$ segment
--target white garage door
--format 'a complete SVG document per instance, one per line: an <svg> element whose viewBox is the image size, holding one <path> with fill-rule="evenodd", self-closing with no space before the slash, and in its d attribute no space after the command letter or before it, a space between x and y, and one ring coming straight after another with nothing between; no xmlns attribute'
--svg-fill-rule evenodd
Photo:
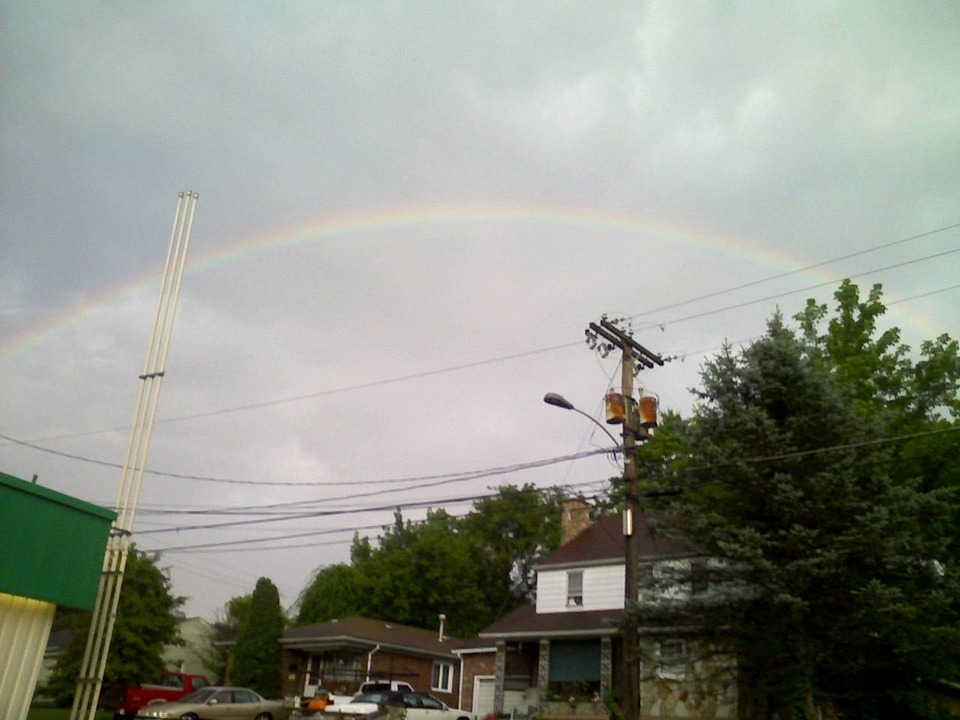
<svg viewBox="0 0 960 720"><path fill-rule="evenodd" d="M473 712L477 717L482 717L488 713L493 712L494 705L495 685L495 677L483 677L477 676L474 681Z"/></svg>
<svg viewBox="0 0 960 720"><path fill-rule="evenodd" d="M495 683L495 678L491 676L481 676L475 678L474 687L474 698L473 711L479 718L488 713L492 713L494 709ZM506 690L504 694L504 713L511 713L515 711L522 713L527 713L527 692L520 690Z"/></svg>

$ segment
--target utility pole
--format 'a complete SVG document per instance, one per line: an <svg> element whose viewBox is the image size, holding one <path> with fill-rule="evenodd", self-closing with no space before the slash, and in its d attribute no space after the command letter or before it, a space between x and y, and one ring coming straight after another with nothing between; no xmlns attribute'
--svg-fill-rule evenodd
<svg viewBox="0 0 960 720"><path fill-rule="evenodd" d="M664 359L635 342L629 333L625 332L604 316L599 324L591 323L586 333L588 344L605 356L616 348L622 352L621 391L624 400L623 443L624 472L623 479L625 506L623 517L623 528L625 547L625 576L623 638L623 706L625 720L640 720L641 701L640 692L640 676L641 670L638 621L629 607L639 599L639 537L635 525L639 515L639 485L635 458L636 443L650 438L640 423L633 399L633 375L641 369L664 365Z"/></svg>
<svg viewBox="0 0 960 720"><path fill-rule="evenodd" d="M107 543L95 607L91 622L71 713L70 720L94 720L110 647L131 540L144 470L146 464L154 420L165 371L165 367L182 280L198 195L190 191L179 194L161 286L161 291L144 370L140 377L140 389L115 508L117 514Z"/></svg>

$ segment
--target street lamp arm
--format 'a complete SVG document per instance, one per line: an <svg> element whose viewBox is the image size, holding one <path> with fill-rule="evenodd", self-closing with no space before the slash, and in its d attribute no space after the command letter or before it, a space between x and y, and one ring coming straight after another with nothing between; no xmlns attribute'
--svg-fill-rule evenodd
<svg viewBox="0 0 960 720"><path fill-rule="evenodd" d="M622 443L609 431L605 425L601 423L591 415L581 410L557 393L550 392L545 395L543 399L545 403L568 410L572 410L580 414L585 417L600 428L613 442L617 452L622 452Z"/></svg>
<svg viewBox="0 0 960 720"><path fill-rule="evenodd" d="M587 418L604 431L614 444L617 452L622 452L622 444L607 428L607 427L592 416L578 408L574 407L573 410Z"/></svg>

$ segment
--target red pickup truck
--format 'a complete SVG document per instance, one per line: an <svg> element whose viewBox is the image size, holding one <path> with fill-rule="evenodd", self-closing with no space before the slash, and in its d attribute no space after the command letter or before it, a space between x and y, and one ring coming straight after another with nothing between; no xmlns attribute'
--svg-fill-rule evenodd
<svg viewBox="0 0 960 720"><path fill-rule="evenodd" d="M102 709L113 711L115 720L125 720L135 717L140 708L158 702L175 700L196 689L211 685L206 676L173 672L164 672L155 684L144 684L136 686L124 686L104 687L101 693L99 705Z"/></svg>

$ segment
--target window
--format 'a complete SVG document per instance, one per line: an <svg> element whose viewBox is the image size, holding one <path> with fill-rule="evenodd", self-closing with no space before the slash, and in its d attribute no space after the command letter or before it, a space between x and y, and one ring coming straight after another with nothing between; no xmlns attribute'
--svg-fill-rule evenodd
<svg viewBox="0 0 960 720"><path fill-rule="evenodd" d="M259 702L259 698L251 691L244 689L237 689L233 691L233 699L234 703L255 703Z"/></svg>
<svg viewBox="0 0 960 720"><path fill-rule="evenodd" d="M575 571L568 571L567 576L567 607L583 607L583 570L577 570Z"/></svg>
<svg viewBox="0 0 960 720"><path fill-rule="evenodd" d="M683 640L664 640L658 645L657 674L660 678L678 680L683 678L686 670L687 648Z"/></svg>
<svg viewBox="0 0 960 720"><path fill-rule="evenodd" d="M453 665L450 663L435 661L433 665L431 684L431 689L435 691L446 692L452 692L453 682Z"/></svg>

